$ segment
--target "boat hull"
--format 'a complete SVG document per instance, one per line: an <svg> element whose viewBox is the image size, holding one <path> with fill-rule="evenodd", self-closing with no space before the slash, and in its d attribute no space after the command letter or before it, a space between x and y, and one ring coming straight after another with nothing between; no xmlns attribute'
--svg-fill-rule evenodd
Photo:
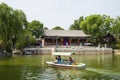
<svg viewBox="0 0 120 80"><path fill-rule="evenodd" d="M79 63L71 65L67 64L59 64L49 61L45 62L50 66L61 68L72 68L81 69L85 69L86 68L86 64L82 63Z"/></svg>

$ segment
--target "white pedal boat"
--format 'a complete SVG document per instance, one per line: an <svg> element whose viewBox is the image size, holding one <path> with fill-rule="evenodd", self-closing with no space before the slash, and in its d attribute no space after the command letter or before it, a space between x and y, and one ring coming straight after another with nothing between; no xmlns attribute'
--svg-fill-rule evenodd
<svg viewBox="0 0 120 80"><path fill-rule="evenodd" d="M60 64L56 63L53 61L46 61L46 65L47 64L50 66L62 68L71 68L84 69L86 68L86 64L82 63L74 63L70 65L69 63L67 64L62 63ZM56 55L65 56L69 56L73 54L73 52L53 52L52 55Z"/></svg>

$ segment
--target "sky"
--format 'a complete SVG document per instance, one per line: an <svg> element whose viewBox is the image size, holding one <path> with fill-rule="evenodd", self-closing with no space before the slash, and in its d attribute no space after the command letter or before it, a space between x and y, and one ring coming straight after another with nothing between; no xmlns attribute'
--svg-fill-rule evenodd
<svg viewBox="0 0 120 80"><path fill-rule="evenodd" d="M47 28L51 29L56 26L59 26L67 30L69 29L70 25L74 23L74 20L79 19L80 16L84 16L85 17L93 14L108 15L114 18L117 16L120 16L120 0L0 0L0 3L4 2L5 3L9 6L13 8L14 9L22 10L26 15L28 21L30 22L34 20L40 21L40 22L44 24L44 27L49 27Z"/></svg>

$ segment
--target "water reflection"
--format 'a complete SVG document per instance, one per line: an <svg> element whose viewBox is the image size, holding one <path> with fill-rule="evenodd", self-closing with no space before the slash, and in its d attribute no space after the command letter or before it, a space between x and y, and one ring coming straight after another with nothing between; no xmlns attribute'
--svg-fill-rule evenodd
<svg viewBox="0 0 120 80"><path fill-rule="evenodd" d="M47 61L51 60L51 56L49 55L44 55L26 56L17 56L12 58L6 59L1 59L0 62L0 80L120 80L120 65L119 63L120 59L120 55L116 55L108 54L105 55L97 54L95 55L75 55L71 57L73 57L75 61L82 62L87 64L87 66L86 70L72 69L65 69L49 67L49 66L45 64L45 61Z"/></svg>
<svg viewBox="0 0 120 80"><path fill-rule="evenodd" d="M96 70L90 70L92 69L86 70L79 70L71 69L71 70L69 69L65 70L67 69L62 69L48 68L44 68L46 69L38 70L33 71L35 72L27 70L27 72L24 72L28 74L24 75L26 74L22 75L25 76L20 80L119 80L120 77L116 75L117 76L111 75L110 75L103 73L98 72L98 70L94 71Z"/></svg>

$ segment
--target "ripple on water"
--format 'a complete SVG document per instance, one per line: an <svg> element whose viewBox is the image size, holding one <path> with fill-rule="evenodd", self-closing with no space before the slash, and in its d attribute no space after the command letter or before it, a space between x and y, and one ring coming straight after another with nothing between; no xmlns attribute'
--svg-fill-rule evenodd
<svg viewBox="0 0 120 80"><path fill-rule="evenodd" d="M108 79L112 80L110 79L115 80L119 80L120 78L120 72L116 72L112 70L101 69L91 68L87 68L87 70L89 73L90 70L90 73L93 72L101 75L98 77L105 79L109 80ZM88 73L87 73L87 74L88 74Z"/></svg>
<svg viewBox="0 0 120 80"><path fill-rule="evenodd" d="M29 70L28 68L26 72L23 73L26 73L26 77L23 79L28 80L119 80L120 78L119 74L120 74L120 73L112 73L110 70L98 69L92 68L88 68L85 70L69 69L64 69L48 68L39 68L33 71L31 71L31 67Z"/></svg>

